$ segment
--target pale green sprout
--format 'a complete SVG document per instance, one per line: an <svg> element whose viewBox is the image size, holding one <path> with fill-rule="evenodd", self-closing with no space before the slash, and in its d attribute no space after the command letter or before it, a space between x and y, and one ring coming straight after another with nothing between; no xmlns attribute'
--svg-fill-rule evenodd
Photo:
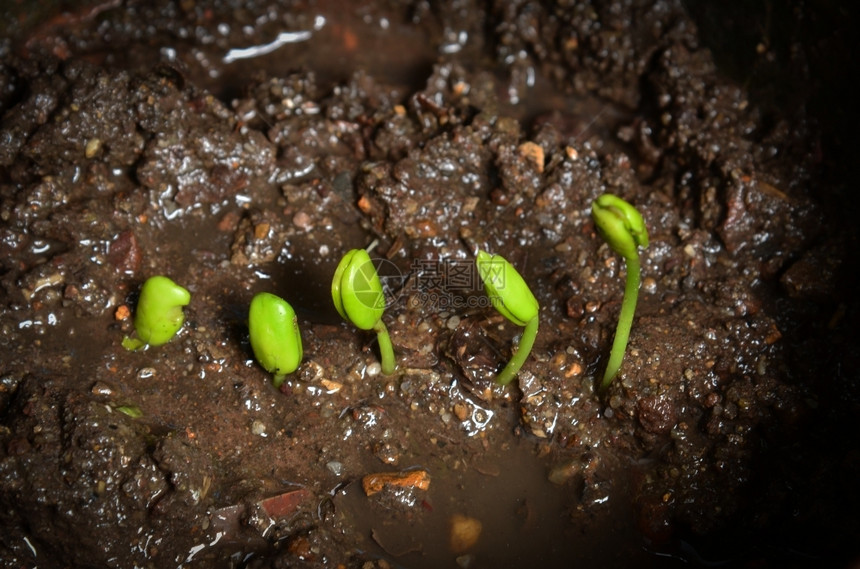
<svg viewBox="0 0 860 569"><path fill-rule="evenodd" d="M278 389L283 383L286 375L296 370L301 363L303 352L300 333L295 312L287 301L271 293L261 292L254 296L250 305L248 323L251 346L256 359L266 371L273 374L272 384Z"/></svg>
<svg viewBox="0 0 860 569"><path fill-rule="evenodd" d="M191 296L190 292L167 277L159 275L148 278L142 287L134 320L134 325L137 338L126 337L121 344L128 350L138 350L146 346L159 346L169 342L182 327L185 317L182 309L190 303Z"/></svg>
<svg viewBox="0 0 860 569"><path fill-rule="evenodd" d="M625 259L627 267L627 274L625 290L616 331L608 362L600 388L605 390L617 374L621 366L632 326L637 301L641 269L638 251L638 247L646 248L648 244L648 233L642 216L631 204L612 194L604 194L597 198L592 204L592 216L599 233L614 251Z"/></svg>
<svg viewBox="0 0 860 569"><path fill-rule="evenodd" d="M496 310L516 325L525 327L520 341L507 365L497 377L497 384L506 385L515 377L530 353L537 335L539 323L539 304L523 278L509 262L499 255L492 255L483 251L478 251L476 262L479 274L484 284L486 293Z"/></svg>
<svg viewBox="0 0 860 569"><path fill-rule="evenodd" d="M389 375L395 371L396 365L393 348L387 328L381 318L385 307L385 296L377 271L367 251L363 249L354 249L347 252L341 260L334 274L332 282L332 297L334 305L341 317L363 330L372 330L376 332L380 351L382 373Z"/></svg>
<svg viewBox="0 0 860 569"><path fill-rule="evenodd" d="M139 418L143 416L143 412L138 406L134 405L124 405L116 407L116 410L132 418Z"/></svg>

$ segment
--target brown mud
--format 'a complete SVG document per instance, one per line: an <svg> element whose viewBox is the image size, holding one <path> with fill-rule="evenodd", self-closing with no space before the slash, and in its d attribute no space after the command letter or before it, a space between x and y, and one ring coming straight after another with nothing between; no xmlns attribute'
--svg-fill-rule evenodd
<svg viewBox="0 0 860 569"><path fill-rule="evenodd" d="M0 558L3 568L202 567L676 567L847 567L859 562L860 450L856 282L857 240L851 144L857 125L846 76L855 51L849 17L837 7L756 3L743 14L669 1L603 2L218 2L111 2L9 7L0 44ZM609 191L637 205L649 229L638 310L622 371L605 394L597 391L623 296L624 264L597 235L590 215L591 201ZM387 323L398 359L397 373L381 374L375 338L342 322L330 302L331 275L346 250L368 246L387 285ZM505 388L493 382L522 331L494 311L477 280L473 255L477 247L504 255L523 274L541 305L538 341L516 380ZM279 294L297 309L305 351L303 363L278 391L252 357L246 323L249 301L259 290ZM169 344L134 353L122 348L142 282L154 274L168 275L191 291L185 326Z"/></svg>

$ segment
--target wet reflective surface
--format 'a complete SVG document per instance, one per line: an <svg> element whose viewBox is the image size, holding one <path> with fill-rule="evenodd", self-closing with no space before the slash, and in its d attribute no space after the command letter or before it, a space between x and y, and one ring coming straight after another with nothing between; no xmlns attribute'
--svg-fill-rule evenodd
<svg viewBox="0 0 860 569"><path fill-rule="evenodd" d="M165 2L102 2L53 11L36 25L23 15L0 42L0 334L0 558L6 567L475 567L664 566L845 564L854 552L857 391L853 380L855 301L838 277L850 261L851 236L824 215L847 216L834 147L805 113L779 113L754 90L719 73L680 3L581 3L570 9L540 4L315 3ZM620 305L625 267L596 234L589 213L593 199L609 190L638 205L649 227L639 309L621 373L606 393L596 392ZM330 278L342 254L367 246L384 279L389 327L399 366L395 375L382 374L375 336L344 324L331 305ZM477 248L503 254L524 277L541 306L539 339L515 381L505 389L494 382L523 333L494 310L473 270ZM305 353L303 364L277 390L252 356L247 333L248 302L259 291L275 292L296 307ZM154 274L166 274L192 292L184 326L174 341L136 353L123 349L143 281ZM764 42L757 60L763 68L776 55ZM810 14L795 12L799 31Z"/></svg>

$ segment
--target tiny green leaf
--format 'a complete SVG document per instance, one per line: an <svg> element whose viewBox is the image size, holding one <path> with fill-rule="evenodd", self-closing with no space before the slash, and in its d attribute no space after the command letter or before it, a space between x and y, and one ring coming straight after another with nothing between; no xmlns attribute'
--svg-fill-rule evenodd
<svg viewBox="0 0 860 569"><path fill-rule="evenodd" d="M539 304L523 278L509 262L500 255L491 255L479 249L476 261L479 275L484 283L486 293L497 311L515 324L525 327L519 344L505 368L497 377L497 382L502 385L509 383L515 376L529 355L537 335L539 322Z"/></svg>
<svg viewBox="0 0 860 569"><path fill-rule="evenodd" d="M139 418L143 416L143 412L138 406L134 405L123 405L116 407L116 410L130 417L135 418Z"/></svg>
<svg viewBox="0 0 860 569"><path fill-rule="evenodd" d="M126 338L123 342L123 346L132 350L139 349L145 345L158 346L165 344L180 330L184 322L184 314L182 308L189 304L191 297L189 291L177 284L167 277L161 275L150 277L142 287L134 320L134 326L138 339Z"/></svg>
<svg viewBox="0 0 860 569"><path fill-rule="evenodd" d="M637 302L640 276L640 264L638 247L648 247L648 236L643 217L633 206L624 200L611 194L604 194L597 198L592 206L592 216L599 232L613 250L624 258L627 265L627 277L621 310L608 362L601 385L601 389L606 389L619 371L627 345Z"/></svg>
<svg viewBox="0 0 860 569"><path fill-rule="evenodd" d="M363 249L354 249L347 252L338 264L332 280L332 298L336 309L343 319L350 321L361 330L374 330L377 334L380 350L382 372L387 375L393 373L396 367L392 344L387 329L382 319L385 307L385 298L383 288L376 269L367 251Z"/></svg>
<svg viewBox="0 0 860 569"><path fill-rule="evenodd" d="M254 296L250 305L248 322L251 346L255 357L264 369L273 374L273 384L279 388L286 375L296 370L301 362L303 354L301 338L295 313L290 304L272 293L262 292Z"/></svg>

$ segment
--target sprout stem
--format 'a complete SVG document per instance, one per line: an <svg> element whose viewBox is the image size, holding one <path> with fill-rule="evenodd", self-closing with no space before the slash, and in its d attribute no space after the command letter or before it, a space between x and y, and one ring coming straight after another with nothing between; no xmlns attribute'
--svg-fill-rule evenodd
<svg viewBox="0 0 860 569"><path fill-rule="evenodd" d="M396 365L393 347L387 328L381 319L372 327L376 333L380 351L381 367L383 374L388 375L392 374L396 370Z"/></svg>
<svg viewBox="0 0 860 569"><path fill-rule="evenodd" d="M497 383L501 385L507 385L515 377L527 358L534 344L537 335L539 324L539 318L535 317L526 323L521 339L517 347L508 363L500 374L496 378Z"/></svg>
<svg viewBox="0 0 860 569"><path fill-rule="evenodd" d="M623 361L637 303L640 274L640 263L637 255L626 258L627 272L625 290L614 339L608 362L601 385L601 389L605 390L610 384L618 372Z"/></svg>
<svg viewBox="0 0 860 569"><path fill-rule="evenodd" d="M631 204L612 194L603 194L592 203L592 215L596 228L613 251L625 259L627 267L627 276L623 301L609 360L600 388L605 390L615 377L621 366L628 341L638 297L640 273L640 264L638 248L648 246L648 234L643 217Z"/></svg>

